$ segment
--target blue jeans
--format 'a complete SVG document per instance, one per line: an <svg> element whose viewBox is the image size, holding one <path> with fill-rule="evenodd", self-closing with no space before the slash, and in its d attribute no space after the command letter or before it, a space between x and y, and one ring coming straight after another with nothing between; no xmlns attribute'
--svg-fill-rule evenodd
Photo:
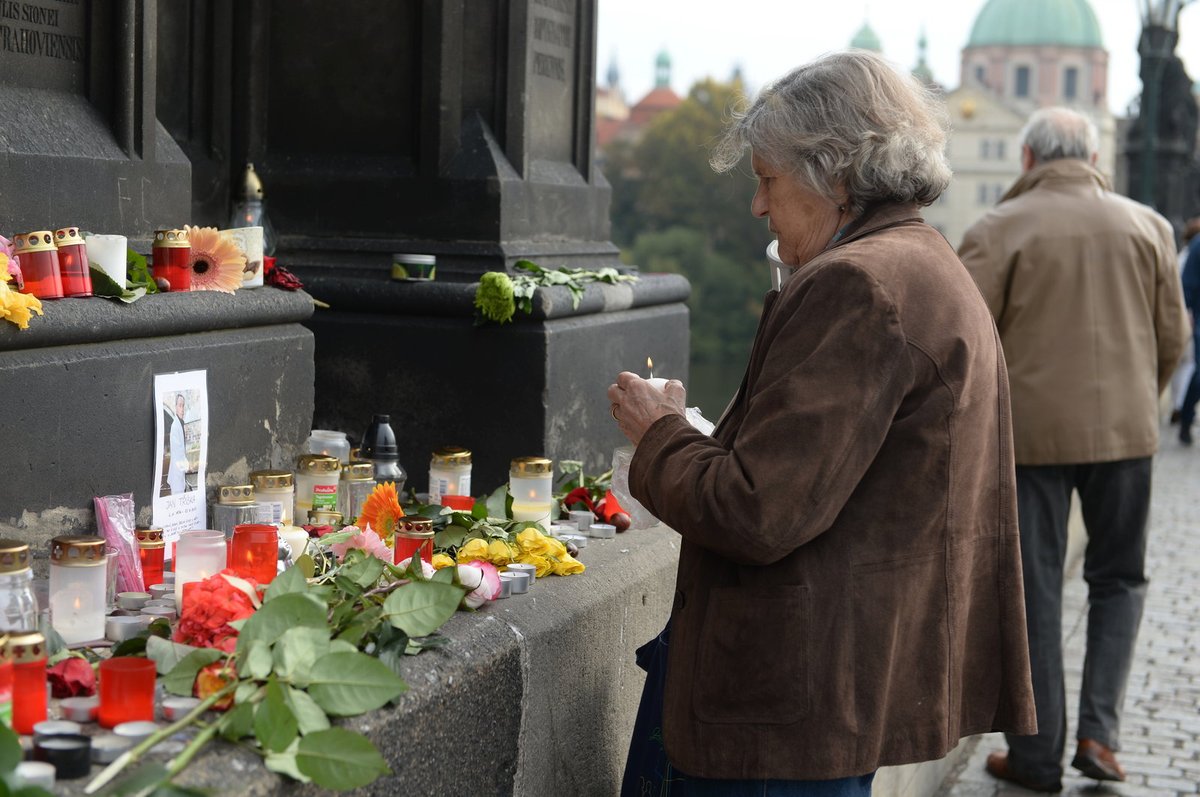
<svg viewBox="0 0 1200 797"><path fill-rule="evenodd" d="M1197 404L1200 399L1200 359L1198 359L1196 368L1194 369L1180 409L1181 431L1189 430L1195 418ZM1193 349L1196 357L1200 358L1200 318L1197 318L1197 323L1193 331Z"/></svg>

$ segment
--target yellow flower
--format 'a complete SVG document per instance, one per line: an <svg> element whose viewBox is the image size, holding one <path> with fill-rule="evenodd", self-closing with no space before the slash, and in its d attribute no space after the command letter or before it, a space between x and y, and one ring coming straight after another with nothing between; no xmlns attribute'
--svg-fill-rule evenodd
<svg viewBox="0 0 1200 797"><path fill-rule="evenodd" d="M572 557L568 554L564 554L553 566L553 574L563 576L581 573L585 571L585 565Z"/></svg>
<svg viewBox="0 0 1200 797"><path fill-rule="evenodd" d="M518 533L516 538L522 552L544 556L550 554L548 543L551 540L536 528L528 528Z"/></svg>
<svg viewBox="0 0 1200 797"><path fill-rule="evenodd" d="M431 563L435 570L439 570L456 564L454 559L443 553L435 553L432 558L432 562Z"/></svg>
<svg viewBox="0 0 1200 797"><path fill-rule="evenodd" d="M513 561L514 552L511 545L505 540L499 539L492 539L488 545L488 554L486 558L493 564L499 566L507 565Z"/></svg>
<svg viewBox="0 0 1200 797"><path fill-rule="evenodd" d="M0 268L0 320L7 320L15 324L21 329L27 329L32 312L42 316L42 305L39 299L31 295L17 292L10 287L8 283L10 279L7 269L7 256L5 262Z"/></svg>
<svg viewBox="0 0 1200 797"><path fill-rule="evenodd" d="M457 555L457 562L464 563L479 559L488 560L488 544L485 540L474 538L465 542L459 549Z"/></svg>
<svg viewBox="0 0 1200 797"><path fill-rule="evenodd" d="M536 569L536 577L540 578L550 573L554 564L552 560L544 556L528 553L524 553L518 557L518 562L533 565Z"/></svg>

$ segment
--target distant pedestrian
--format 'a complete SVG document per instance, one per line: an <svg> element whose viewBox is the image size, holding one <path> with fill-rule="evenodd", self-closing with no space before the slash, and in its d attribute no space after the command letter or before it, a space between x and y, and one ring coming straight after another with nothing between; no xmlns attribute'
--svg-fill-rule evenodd
<svg viewBox="0 0 1200 797"><path fill-rule="evenodd" d="M1191 348L1193 363L1196 353L1200 351L1200 326L1196 326L1196 318L1200 313L1200 235L1194 235L1189 243L1187 259L1181 277L1185 302L1193 324L1193 339ZM1197 404L1200 399L1200 370L1193 365L1186 391L1179 406L1179 441L1185 445L1191 445L1193 441L1191 428L1194 422Z"/></svg>
<svg viewBox="0 0 1200 797"><path fill-rule="evenodd" d="M1037 791L1060 791L1067 726L1061 641L1062 582L1071 494L1078 491L1088 536L1083 574L1089 585L1088 635L1073 767L1099 780L1123 780L1126 774L1113 753L1119 749L1119 722L1147 585L1144 569L1152 458L1158 443L1158 398L1167 385L1187 340L1187 321L1180 290L1171 225L1152 209L1113 193L1096 168L1097 132L1087 117L1061 107L1036 111L1021 134L1022 175L997 206L967 232L959 253L987 300L1000 332L1011 383L1018 507L1030 649L1039 732L1033 737L1008 736L1009 753L992 753L986 767L993 775Z"/></svg>

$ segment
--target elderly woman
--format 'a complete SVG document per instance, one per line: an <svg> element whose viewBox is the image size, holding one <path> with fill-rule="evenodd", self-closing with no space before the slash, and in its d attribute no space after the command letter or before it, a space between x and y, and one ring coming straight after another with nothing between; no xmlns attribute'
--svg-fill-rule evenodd
<svg viewBox="0 0 1200 797"><path fill-rule="evenodd" d="M660 724L669 764L657 773L678 794L866 795L878 767L941 758L966 734L1035 731L1016 518L1008 387L1002 353L988 308L946 239L923 222L918 207L934 202L950 180L940 108L926 90L873 54L856 51L823 57L769 85L734 123L712 159L714 169L729 170L749 147L758 187L750 208L778 239L778 257L793 271L781 290L768 293L743 382L711 437L694 430L683 417L685 391L678 381L659 389L627 371L607 391L619 428L637 446L630 473L631 492L683 538L669 633L638 653L652 665L639 722L654 713L655 667L667 662ZM625 793L644 793L647 744L635 731Z"/></svg>

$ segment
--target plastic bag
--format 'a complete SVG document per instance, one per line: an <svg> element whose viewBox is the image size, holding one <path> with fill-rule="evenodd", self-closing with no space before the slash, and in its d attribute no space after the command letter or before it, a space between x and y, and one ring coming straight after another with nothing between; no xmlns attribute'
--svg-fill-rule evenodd
<svg viewBox="0 0 1200 797"><path fill-rule="evenodd" d="M634 446L623 446L615 449L613 454L611 490L623 509L629 514L631 520L630 529L646 529L658 524L659 520L654 516L635 498L631 494L629 486L629 468L635 450ZM685 417L691 426L706 435L711 435L715 425L706 419L698 408L690 407L685 409Z"/></svg>
<svg viewBox="0 0 1200 797"><path fill-rule="evenodd" d="M136 508L132 493L94 498L94 506L99 532L106 539L107 545L118 550L117 592L131 591L138 592L144 591L144 585L139 550L134 532Z"/></svg>

